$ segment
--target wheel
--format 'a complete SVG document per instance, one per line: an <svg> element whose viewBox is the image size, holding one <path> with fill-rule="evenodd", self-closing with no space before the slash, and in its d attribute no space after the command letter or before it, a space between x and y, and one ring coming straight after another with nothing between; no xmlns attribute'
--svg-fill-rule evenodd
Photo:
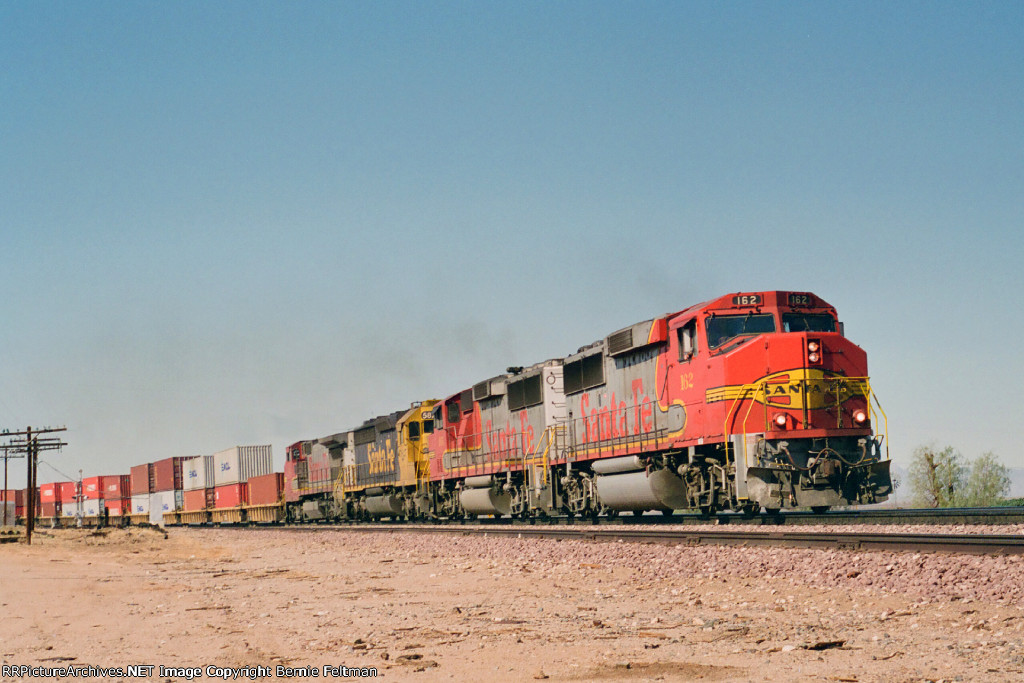
<svg viewBox="0 0 1024 683"><path fill-rule="evenodd" d="M811 509L814 514L822 514L826 512L831 508L827 505L822 506L812 506Z"/></svg>
<svg viewBox="0 0 1024 683"><path fill-rule="evenodd" d="M751 519L756 516L760 509L760 505L756 503L750 503L744 505L739 509L744 519Z"/></svg>

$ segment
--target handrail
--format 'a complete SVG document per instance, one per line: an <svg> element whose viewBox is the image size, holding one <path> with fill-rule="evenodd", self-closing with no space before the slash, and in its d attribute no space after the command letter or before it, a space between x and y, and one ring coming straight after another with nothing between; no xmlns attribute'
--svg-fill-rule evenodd
<svg viewBox="0 0 1024 683"><path fill-rule="evenodd" d="M731 434L728 428L730 420L733 416L733 412L742 401L746 400L748 392L761 388L766 392L766 386L767 382L761 381L762 382L742 385L731 403L729 408L726 412L725 420L723 426L723 441L725 452L725 462L728 463L729 445L729 438ZM756 393L751 397L747 412L744 418L743 428L745 431L747 421L750 413L757 398ZM746 440L743 441L743 462L749 465L746 450ZM767 397L766 394L764 403L767 404Z"/></svg>

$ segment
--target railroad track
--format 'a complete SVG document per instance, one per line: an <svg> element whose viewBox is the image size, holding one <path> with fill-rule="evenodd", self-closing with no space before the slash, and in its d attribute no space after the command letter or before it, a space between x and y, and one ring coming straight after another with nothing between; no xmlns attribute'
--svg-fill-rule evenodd
<svg viewBox="0 0 1024 683"><path fill-rule="evenodd" d="M454 535L493 537L540 538L600 542L619 542L695 546L710 545L750 547L763 546L852 550L999 555L1024 555L1024 536L1007 534L898 534L847 532L812 532L774 529L770 531L734 531L714 529L631 529L600 527L585 528L564 526L420 525L366 524L354 525L287 526L282 529L301 531L339 531L389 533L436 533Z"/></svg>
<svg viewBox="0 0 1024 683"><path fill-rule="evenodd" d="M705 525L709 524L747 526L820 525L993 525L1024 524L1024 507L997 507L991 508L871 509L831 510L819 514L808 510L788 511L772 514L746 515L734 512L720 512L709 516L698 513L680 513L672 514L648 513L640 515L620 514L613 517L582 518L551 517L524 519L505 518L497 519L483 518L481 523L520 526L560 525L565 524L580 526L655 525ZM442 520L436 523L462 525L471 523L460 520ZM407 524L403 521L388 521L377 524Z"/></svg>
<svg viewBox="0 0 1024 683"><path fill-rule="evenodd" d="M993 525L1024 524L1024 507L995 507L991 508L955 508L830 510L821 514L808 511L785 512L774 516L760 515L750 520L737 513L723 513L716 516L716 522L724 524L791 524L795 525L826 524L955 525ZM699 515L673 515L686 518L682 523L706 523L707 519L701 520Z"/></svg>

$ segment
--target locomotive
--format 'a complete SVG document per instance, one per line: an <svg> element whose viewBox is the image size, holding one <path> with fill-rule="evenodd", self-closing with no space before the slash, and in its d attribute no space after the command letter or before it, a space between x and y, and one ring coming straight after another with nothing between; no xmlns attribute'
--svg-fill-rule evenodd
<svg viewBox="0 0 1024 683"><path fill-rule="evenodd" d="M286 450L285 507L292 521L380 518L449 519L479 516L596 516L676 510L770 512L802 506L821 512L830 507L881 502L891 493L886 417L871 389L865 351L847 339L833 306L809 292L762 291L734 293L626 327L577 350L575 354L508 370L444 398L419 401L409 408L372 419L349 431L294 444Z"/></svg>

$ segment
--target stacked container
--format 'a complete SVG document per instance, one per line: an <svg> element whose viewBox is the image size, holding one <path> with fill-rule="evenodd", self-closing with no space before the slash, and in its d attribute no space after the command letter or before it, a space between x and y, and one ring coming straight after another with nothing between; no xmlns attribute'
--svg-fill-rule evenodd
<svg viewBox="0 0 1024 683"><path fill-rule="evenodd" d="M153 463L153 480L154 484L151 490L153 492L159 492L177 490L179 491L183 489L183 462L187 459L182 457L172 457Z"/></svg>
<svg viewBox="0 0 1024 683"><path fill-rule="evenodd" d="M150 494L133 495L130 500L130 514L133 516L149 516L150 508Z"/></svg>
<svg viewBox="0 0 1024 683"><path fill-rule="evenodd" d="M214 487L214 456L198 456L185 460L183 467L183 478L184 476L183 490L188 491L210 488Z"/></svg>
<svg viewBox="0 0 1024 683"><path fill-rule="evenodd" d="M143 464L135 466L130 469L130 495L133 497L150 494L154 490L152 487L152 474L153 464ZM133 515L135 509L133 505Z"/></svg>
<svg viewBox="0 0 1024 683"><path fill-rule="evenodd" d="M115 517L131 515L131 480L130 475L117 475L103 478L104 499L110 516Z"/></svg>
<svg viewBox="0 0 1024 683"><path fill-rule="evenodd" d="M116 475L102 478L103 497L107 500L130 498L130 475Z"/></svg>
<svg viewBox="0 0 1024 683"><path fill-rule="evenodd" d="M153 487L150 495L149 514L151 523L162 525L165 521L164 514L175 514L182 509L183 464L187 458L181 457L172 457L155 462L152 467L153 475Z"/></svg>
<svg viewBox="0 0 1024 683"><path fill-rule="evenodd" d="M271 473L264 475L251 477L247 483L248 491L248 500L247 521L252 522L278 522L284 520L284 508L281 504L284 486L284 473Z"/></svg>
<svg viewBox="0 0 1024 683"><path fill-rule="evenodd" d="M95 517L99 517L105 508L104 501L97 499L87 499L82 501L82 513L84 518Z"/></svg>
<svg viewBox="0 0 1024 683"><path fill-rule="evenodd" d="M252 506L277 505L280 501L283 485L283 473L271 473L250 478L248 482L248 504Z"/></svg>
<svg viewBox="0 0 1024 683"><path fill-rule="evenodd" d="M9 489L4 491L0 491L0 498L4 503L8 503L14 506L15 516L20 516L24 513L25 497L25 491L18 489ZM2 515L0 515L0 521L2 521Z"/></svg>
<svg viewBox="0 0 1024 683"><path fill-rule="evenodd" d="M250 478L273 473L272 445L255 445L253 446L236 446L214 454L213 459L214 463L215 507L220 509L239 507L248 504L247 482Z"/></svg>
<svg viewBox="0 0 1024 683"><path fill-rule="evenodd" d="M213 456L214 460L214 486L220 486L239 483L245 483L252 477L271 473L273 469L271 445L257 445L255 446L236 446L217 453Z"/></svg>
<svg viewBox="0 0 1024 683"><path fill-rule="evenodd" d="M214 504L215 508L219 509L232 508L238 508L248 503L248 489L246 484L242 483L237 483L215 487Z"/></svg>
<svg viewBox="0 0 1024 683"><path fill-rule="evenodd" d="M183 467L184 487L183 511L190 512L202 511L212 507L214 479L214 456L197 456L186 460Z"/></svg>
<svg viewBox="0 0 1024 683"><path fill-rule="evenodd" d="M56 483L42 484L37 492L40 504L39 509L39 516L44 518L57 517L61 516L61 504L60 493L61 483Z"/></svg>
<svg viewBox="0 0 1024 683"><path fill-rule="evenodd" d="M183 503L182 510L187 511L202 511L214 507L214 502L215 488L201 488L189 491L184 491L183 496Z"/></svg>
<svg viewBox="0 0 1024 683"><path fill-rule="evenodd" d="M57 496L60 502L66 507L68 503L72 503L75 502L79 491L77 482L60 482L54 485L57 486Z"/></svg>
<svg viewBox="0 0 1024 683"><path fill-rule="evenodd" d="M183 497L183 492L180 490L167 490L153 493L149 497L149 514L150 522L154 524L161 525L165 523L164 515L175 513L182 509Z"/></svg>
<svg viewBox="0 0 1024 683"><path fill-rule="evenodd" d="M103 480L107 477L96 476L84 478L82 481L82 494L85 499L90 500L103 499L104 495Z"/></svg>
<svg viewBox="0 0 1024 683"><path fill-rule="evenodd" d="M49 484L44 484L39 487L39 498L41 503L54 503L59 502L59 498L57 494L58 487L58 483L51 483Z"/></svg>
<svg viewBox="0 0 1024 683"><path fill-rule="evenodd" d="M131 515L131 498L124 499L118 498L116 499L109 499L105 500L105 505L110 517L119 517Z"/></svg>

